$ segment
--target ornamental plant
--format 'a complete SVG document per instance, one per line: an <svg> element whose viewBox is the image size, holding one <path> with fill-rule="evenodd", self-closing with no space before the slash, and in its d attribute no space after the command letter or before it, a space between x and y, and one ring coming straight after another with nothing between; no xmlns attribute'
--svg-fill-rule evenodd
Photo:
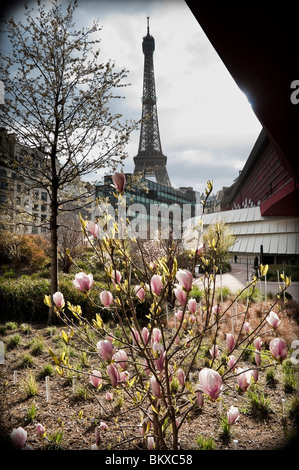
<svg viewBox="0 0 299 470"><path fill-rule="evenodd" d="M115 399L126 403L128 416L137 410L140 414L140 422L136 430L136 442L142 439L144 449L179 449L179 436L182 425L191 415L192 411L200 408L204 420L205 402L221 400L222 394L228 387L239 394L246 393L249 387L258 380L258 372L264 368L257 358L257 364L244 367L245 350L253 344L258 358L263 348L262 329L272 323L273 310L278 303L278 297L270 307L266 306L258 325L252 328L247 315L256 284L267 273L267 266L260 265L260 277L255 277L239 295L247 291L247 302L233 331L221 343L220 326L225 322L231 324L233 307L236 297L227 308L217 302L215 285L218 272L217 261L219 237L211 240L206 251L201 244L202 230L198 230L198 242L192 252L193 270L178 269L177 261L170 248L169 257L161 257L149 263L141 256L143 264L136 264L131 256L130 245L141 246L137 238L122 236L129 221L121 220L108 224L107 215L95 222L81 220L84 235L105 267L107 282L104 289L86 273L77 273L74 283L74 289L79 289L88 298L92 289L102 289L100 297L101 304L95 306L97 312L91 322L86 319L80 305L73 305L59 293L53 298L46 296L45 303L53 306L57 315L67 327L62 332L62 339L68 344L79 342L87 353L97 355L97 368L88 372L77 369L65 351L59 356L49 350L60 376L70 371L87 380L96 394L104 384L109 390L107 394ZM191 295L194 269L199 263L203 273L203 297L200 305ZM271 363L272 357L279 362L286 358L286 346L281 338L271 345L271 352L264 351ZM116 194L120 207L124 198L125 179L118 174L114 179ZM138 303L144 303L146 295L150 300L150 305L142 322L138 319L136 311ZM105 324L101 316L101 309L110 310L110 323ZM169 294L173 294L175 303L170 322ZM231 415L233 408L228 409L229 426L236 421L238 414ZM115 409L111 414L109 426L118 426ZM101 448L100 434L103 430L96 428L96 448ZM110 327L113 320L122 334L114 335ZM290 283L290 279L284 278L284 290ZM210 351L209 362L203 355L206 350ZM206 191L207 198L212 189L211 184ZM275 328L278 323L275 317Z"/></svg>

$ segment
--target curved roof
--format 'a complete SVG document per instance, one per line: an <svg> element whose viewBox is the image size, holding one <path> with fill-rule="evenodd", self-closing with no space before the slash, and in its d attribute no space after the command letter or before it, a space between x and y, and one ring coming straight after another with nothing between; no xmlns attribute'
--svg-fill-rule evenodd
<svg viewBox="0 0 299 470"><path fill-rule="evenodd" d="M247 253L256 254L260 253L260 248L263 244L263 253L268 254L295 255L299 254L299 218L295 217L272 217L262 216L260 212L260 207L253 207L251 208L239 209L200 215L190 220L189 224L195 225L199 219L203 221L203 231L210 225L221 221L229 225L231 233L236 236L236 240L230 251L240 253Z"/></svg>

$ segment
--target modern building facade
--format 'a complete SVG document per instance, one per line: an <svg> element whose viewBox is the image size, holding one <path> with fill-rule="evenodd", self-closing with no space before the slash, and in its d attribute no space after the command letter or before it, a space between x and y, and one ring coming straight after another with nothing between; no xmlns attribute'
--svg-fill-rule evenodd
<svg viewBox="0 0 299 470"><path fill-rule="evenodd" d="M181 239L183 223L197 214L199 206L196 202L196 195L193 188L187 188L177 189L160 184L143 177L139 184L129 185L129 189L125 191L126 205L126 216L134 225L136 232L136 236L144 239L157 238L158 234L165 238L169 238L171 233L174 239ZM114 195L114 190L111 176L107 176L104 181L96 186L96 199L105 199L116 217L117 201ZM127 180L130 180L131 174L125 174Z"/></svg>
<svg viewBox="0 0 299 470"><path fill-rule="evenodd" d="M221 221L226 223L235 237L235 241L230 250L232 260L236 254L240 261L253 263L255 256L261 262L269 264L284 264L299 265L299 237L298 184L281 161L266 133L263 128L243 168L235 182L228 188L223 188L219 207L219 211L201 215L204 231L210 225ZM197 221L196 217L193 222Z"/></svg>

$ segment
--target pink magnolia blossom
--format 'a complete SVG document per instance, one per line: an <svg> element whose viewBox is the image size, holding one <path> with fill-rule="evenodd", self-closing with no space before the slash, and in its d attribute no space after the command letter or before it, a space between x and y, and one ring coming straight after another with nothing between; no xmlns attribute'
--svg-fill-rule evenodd
<svg viewBox="0 0 299 470"><path fill-rule="evenodd" d="M197 304L196 299L192 298L190 298L188 302L188 309L191 314L194 314L195 313L197 308Z"/></svg>
<svg viewBox="0 0 299 470"><path fill-rule="evenodd" d="M92 221L89 221L86 226L86 229L91 233L94 238L98 238L99 236L100 230L98 224Z"/></svg>
<svg viewBox="0 0 299 470"><path fill-rule="evenodd" d="M119 373L119 382L123 383L126 387L127 386L129 378L129 373L127 371L123 371Z"/></svg>
<svg viewBox="0 0 299 470"><path fill-rule="evenodd" d="M246 333L250 333L250 327L251 329L250 324L250 323L245 321L244 324L244 330Z"/></svg>
<svg viewBox="0 0 299 470"><path fill-rule="evenodd" d="M124 174L119 172L117 172L113 175L112 180L113 182L116 190L121 193L123 192L126 184L126 179Z"/></svg>
<svg viewBox="0 0 299 470"><path fill-rule="evenodd" d="M279 338L274 338L269 344L269 348L272 355L275 360L281 363L286 358L288 354L288 350L285 343L283 339Z"/></svg>
<svg viewBox="0 0 299 470"><path fill-rule="evenodd" d="M154 437L150 436L147 439L147 446L148 450L153 450L154 448Z"/></svg>
<svg viewBox="0 0 299 470"><path fill-rule="evenodd" d="M45 427L40 423L39 422L36 426L36 431L38 436L43 436L45 432Z"/></svg>
<svg viewBox="0 0 299 470"><path fill-rule="evenodd" d="M183 311L179 310L175 312L175 316L178 321L180 322L183 316Z"/></svg>
<svg viewBox="0 0 299 470"><path fill-rule="evenodd" d="M227 333L226 336L226 341L228 352L231 352L233 349L235 345L235 341L234 337L231 333Z"/></svg>
<svg viewBox="0 0 299 470"><path fill-rule="evenodd" d="M106 337L108 341L109 340L111 342L115 341L114 340L114 338L113 333L108 333Z"/></svg>
<svg viewBox="0 0 299 470"><path fill-rule="evenodd" d="M58 309L62 308L65 304L65 302L64 297L62 293L58 291L53 296L53 300L55 304Z"/></svg>
<svg viewBox="0 0 299 470"><path fill-rule="evenodd" d="M157 274L155 275L153 275L150 282L152 292L157 296L159 296L161 292L163 285L162 280L162 276L161 276Z"/></svg>
<svg viewBox="0 0 299 470"><path fill-rule="evenodd" d="M108 401L112 401L113 397L113 394L109 392L107 392L105 396L106 400Z"/></svg>
<svg viewBox="0 0 299 470"><path fill-rule="evenodd" d="M147 344L149 337L149 331L147 327L143 327L142 331L141 332L142 337L145 344Z"/></svg>
<svg viewBox="0 0 299 470"><path fill-rule="evenodd" d="M108 426L106 422L102 422L102 420L100 423L99 430L106 431L108 430Z"/></svg>
<svg viewBox="0 0 299 470"><path fill-rule="evenodd" d="M164 364L166 356L166 352L162 349L164 348L162 346L160 353L159 358L155 360L156 366L158 370L158 371L162 372L164 368Z"/></svg>
<svg viewBox="0 0 299 470"><path fill-rule="evenodd" d="M255 382L259 381L258 380L258 375L259 377L258 370L259 369L255 368L252 370L252 376Z"/></svg>
<svg viewBox="0 0 299 470"><path fill-rule="evenodd" d="M112 304L113 300L113 294L112 296L111 292L105 290L100 293L100 299L104 307L108 307Z"/></svg>
<svg viewBox="0 0 299 470"><path fill-rule="evenodd" d="M204 252L205 246L205 245L201 243L201 245L200 243L197 249L197 254L202 254Z"/></svg>
<svg viewBox="0 0 299 470"><path fill-rule="evenodd" d="M97 343L97 347L98 353L106 362L111 362L114 352L114 348L112 342L108 340L102 340Z"/></svg>
<svg viewBox="0 0 299 470"><path fill-rule="evenodd" d="M90 375L90 383L96 388L98 388L100 385L102 381L102 376L100 371L94 370L92 371L92 375Z"/></svg>
<svg viewBox="0 0 299 470"><path fill-rule="evenodd" d="M212 309L212 313L217 316L218 315L220 314L220 306L218 305L214 305Z"/></svg>
<svg viewBox="0 0 299 470"><path fill-rule="evenodd" d="M272 311L271 311L267 317L266 319L267 321L273 329L276 329L279 325L281 321L278 316L276 312Z"/></svg>
<svg viewBox="0 0 299 470"><path fill-rule="evenodd" d="M202 392L208 395L209 395L212 400L216 400L220 394L222 387L222 379L218 372L212 369L207 368L203 368L199 373L199 385Z"/></svg>
<svg viewBox="0 0 299 470"><path fill-rule="evenodd" d="M117 386L120 380L120 375L117 369L116 368L113 364L111 364L107 366L107 372L111 382L112 386Z"/></svg>
<svg viewBox="0 0 299 470"><path fill-rule="evenodd" d="M228 364L229 369L235 370L233 369L235 369L235 365L237 360L235 356L234 355L230 355L228 359L227 366Z"/></svg>
<svg viewBox="0 0 299 470"><path fill-rule="evenodd" d="M256 366L259 367L260 367L261 363L261 359L259 351L256 351L254 354L254 358Z"/></svg>
<svg viewBox="0 0 299 470"><path fill-rule="evenodd" d="M228 423L229 425L233 425L239 418L239 411L237 407L233 406L231 406L228 411L227 413Z"/></svg>
<svg viewBox="0 0 299 470"><path fill-rule="evenodd" d="M150 380L150 384L152 393L154 396L154 397L158 399L162 397L162 392L160 384L158 382L154 376L152 376Z"/></svg>
<svg viewBox="0 0 299 470"><path fill-rule="evenodd" d="M143 301L145 298L145 292L144 288L140 286L136 286L135 288L135 292L140 301Z"/></svg>
<svg viewBox="0 0 299 470"><path fill-rule="evenodd" d="M212 347L209 351L211 355L212 358L214 359L218 357L220 353L220 351L218 345L212 345Z"/></svg>
<svg viewBox="0 0 299 470"><path fill-rule="evenodd" d="M260 351L263 343L262 342L261 338L259 337L257 337L253 342L254 345L257 351Z"/></svg>
<svg viewBox="0 0 299 470"><path fill-rule="evenodd" d="M131 333L132 338L133 342L134 345L138 345L140 342L140 336L138 331L134 329L133 329Z"/></svg>
<svg viewBox="0 0 299 470"><path fill-rule="evenodd" d="M25 448L26 444L27 436L27 432L21 427L16 428L18 429L13 429L13 430L10 435L11 438L16 448L21 449Z"/></svg>
<svg viewBox="0 0 299 470"><path fill-rule="evenodd" d="M204 403L204 396L202 390L198 389L196 391L196 399L199 406L202 407Z"/></svg>
<svg viewBox="0 0 299 470"><path fill-rule="evenodd" d="M187 270L178 270L176 274L176 277L179 283L185 290L189 292L192 288L193 278L193 276L191 272Z"/></svg>
<svg viewBox="0 0 299 470"><path fill-rule="evenodd" d="M94 283L93 279L93 275L91 274L86 275L85 273L81 272L75 275L75 279L73 282L74 287L80 291L83 292L87 292L92 288Z"/></svg>
<svg viewBox="0 0 299 470"><path fill-rule="evenodd" d="M115 287L118 284L120 284L122 278L121 274L118 270L114 270L112 274L112 281Z"/></svg>
<svg viewBox="0 0 299 470"><path fill-rule="evenodd" d="M181 369L178 369L177 373L177 377L179 382L181 386L183 386L185 382L185 374L183 370L183 369L179 368Z"/></svg>
<svg viewBox="0 0 299 470"><path fill-rule="evenodd" d="M162 336L162 334L159 328L153 328L152 334L152 338L153 342L158 342L158 344L161 340Z"/></svg>
<svg viewBox="0 0 299 470"><path fill-rule="evenodd" d="M187 297L187 293L185 292L181 286L177 286L174 290L174 293L179 303L183 306L185 305Z"/></svg>
<svg viewBox="0 0 299 470"><path fill-rule="evenodd" d="M128 359L127 354L124 350L120 349L114 354L114 358L115 360L120 366L123 370L126 370L127 368L127 363Z"/></svg>
<svg viewBox="0 0 299 470"><path fill-rule="evenodd" d="M180 343L180 337L178 333L175 337L175 340L174 341L175 345L179 345Z"/></svg>
<svg viewBox="0 0 299 470"><path fill-rule="evenodd" d="M245 391L246 391L249 386L250 386L252 374L250 369L246 368L243 369L241 368L240 367L236 369L238 386L239 386L240 390Z"/></svg>
<svg viewBox="0 0 299 470"><path fill-rule="evenodd" d="M196 317L194 315L190 315L189 320L189 321L191 324L195 324L196 322Z"/></svg>

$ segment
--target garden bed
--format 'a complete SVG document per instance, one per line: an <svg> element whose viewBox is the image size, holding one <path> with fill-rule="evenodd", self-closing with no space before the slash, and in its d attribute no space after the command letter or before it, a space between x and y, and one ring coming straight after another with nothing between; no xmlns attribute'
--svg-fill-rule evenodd
<svg viewBox="0 0 299 470"><path fill-rule="evenodd" d="M95 390L89 383L88 375L82 374L82 378L73 380L71 375L60 377L49 354L49 347L54 351L64 346L61 336L61 326L25 325L7 323L1 326L1 339L5 345L5 363L0 365L1 383L1 436L6 445L11 446L9 435L14 428L23 427L27 432L27 442L34 449L58 449L69 450L90 449L95 442L95 427L104 421L109 427L105 432L102 428L99 449L111 450L146 449L146 444L141 435L139 411L130 409L123 394L123 400L115 397L109 402L106 397L107 392L114 392L111 386L105 385L99 390ZM298 416L298 366L287 359L281 368L273 364L259 373L259 380L245 392L236 391L236 383L232 382L224 390L221 396L222 417L232 404L239 408L240 416L237 422L232 426L229 438L223 438L220 425L219 402L206 399L203 408L195 408L180 429L179 437L182 450L208 449L212 448L217 450L234 449L238 440L238 449L251 450L265 450L280 449L289 445L296 434L296 416ZM298 305L290 300L285 311L281 315L282 321L279 327L279 336L283 338L289 347L293 341L299 338L298 315ZM80 363L81 371L87 373L96 368L98 363L96 356L88 357L74 349L71 354ZM251 306L249 317L251 324L258 320L262 304ZM36 435L36 423L42 423L46 429L47 440ZM273 336L272 332L264 331L263 341L267 344ZM223 338L230 325L223 324L219 339ZM198 377L198 370L195 366L192 381L194 386ZM46 386L46 375L50 391L50 396L47 401ZM249 352L246 362L252 364ZM172 326L170 318L169 322L170 332Z"/></svg>

